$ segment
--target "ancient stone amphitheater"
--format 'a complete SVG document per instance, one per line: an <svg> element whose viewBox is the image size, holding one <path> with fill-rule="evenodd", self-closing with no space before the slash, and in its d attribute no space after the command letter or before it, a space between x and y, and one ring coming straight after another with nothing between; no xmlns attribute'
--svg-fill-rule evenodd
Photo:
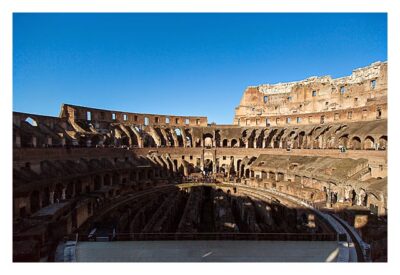
<svg viewBox="0 0 400 275"><path fill-rule="evenodd" d="M101 245L107 251L107 244L149 243L169 240L183 249L187 242L204 241L222 247L227 243L236 242L263 244L300 244L306 258L288 258L274 260L298 261L307 260L324 261L313 257L321 253L314 249L307 255L307 245L322 247L324 243L334 244L334 261L387 261L387 62L376 62L367 67L354 70L350 76L336 79L329 77L311 77L303 81L248 87L235 111L233 125L208 124L207 117L144 114L106 110L63 104L58 117L13 112L13 227L14 261L62 261L97 260L86 256L84 245ZM268 261L261 252L269 249L259 248L247 261ZM234 259L243 260L244 254ZM168 259L186 261L183 255L180 259Z"/></svg>

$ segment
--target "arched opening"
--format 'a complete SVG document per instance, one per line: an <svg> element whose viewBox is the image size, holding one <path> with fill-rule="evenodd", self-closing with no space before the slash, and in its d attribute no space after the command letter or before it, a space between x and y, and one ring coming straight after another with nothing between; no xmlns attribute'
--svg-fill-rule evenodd
<svg viewBox="0 0 400 275"><path fill-rule="evenodd" d="M96 175L94 178L94 190L96 191L101 189L101 179L99 175Z"/></svg>
<svg viewBox="0 0 400 275"><path fill-rule="evenodd" d="M195 143L195 147L201 147L201 142L200 138L196 138Z"/></svg>
<svg viewBox="0 0 400 275"><path fill-rule="evenodd" d="M96 147L96 146L101 145L102 141L102 139L101 135L94 135L91 139L91 146Z"/></svg>
<svg viewBox="0 0 400 275"><path fill-rule="evenodd" d="M183 147L183 138L181 130L179 128L175 128L174 131L176 136L178 140L178 144L176 144L180 147ZM188 138L187 136L186 139ZM187 142L186 140L185 142Z"/></svg>
<svg viewBox="0 0 400 275"><path fill-rule="evenodd" d="M209 159L206 159L204 162L204 169L203 169L206 175L211 174L213 171L213 161Z"/></svg>
<svg viewBox="0 0 400 275"><path fill-rule="evenodd" d="M78 195L82 193L82 184L81 180L78 180L75 184L75 193Z"/></svg>
<svg viewBox="0 0 400 275"><path fill-rule="evenodd" d="M226 164L225 164L221 165L221 167L219 168L219 172L224 174L225 176L226 174Z"/></svg>
<svg viewBox="0 0 400 275"><path fill-rule="evenodd" d="M375 149L374 146L374 140L371 136L367 136L364 141L364 149L367 150L371 150Z"/></svg>
<svg viewBox="0 0 400 275"><path fill-rule="evenodd" d="M277 129L272 129L274 130L270 131L266 137L265 141L265 145L264 148L271 148L273 147L273 143L271 142L274 136L277 131Z"/></svg>
<svg viewBox="0 0 400 275"><path fill-rule="evenodd" d="M239 174L240 167L241 163L241 161L239 158L237 161L236 170L238 173Z"/></svg>
<svg viewBox="0 0 400 275"><path fill-rule="evenodd" d="M256 131L254 130L252 131L251 132L249 136L248 134L247 143L247 147L250 148L254 148L255 133ZM247 136L247 133L244 133L245 136Z"/></svg>
<svg viewBox="0 0 400 275"><path fill-rule="evenodd" d="M25 122L29 123L31 126L37 127L38 125L37 121L34 119L30 117L29 117L25 119Z"/></svg>
<svg viewBox="0 0 400 275"><path fill-rule="evenodd" d="M387 150L387 136L382 136L379 138L378 145L378 149L381 150Z"/></svg>
<svg viewBox="0 0 400 275"><path fill-rule="evenodd" d="M365 194L365 195L362 201L362 205L366 207L368 206L368 194Z"/></svg>
<svg viewBox="0 0 400 275"><path fill-rule="evenodd" d="M30 211L32 214L36 212L40 209L40 195L39 191L35 190L30 195Z"/></svg>
<svg viewBox="0 0 400 275"><path fill-rule="evenodd" d="M276 176L275 173L270 171L268 174L269 174L269 179L272 180L276 180Z"/></svg>
<svg viewBox="0 0 400 275"><path fill-rule="evenodd" d="M107 186L111 186L111 179L110 175L106 174L104 177L103 182L104 180L104 185Z"/></svg>
<svg viewBox="0 0 400 275"><path fill-rule="evenodd" d="M238 143L236 139L232 139L231 142L231 147L237 147L237 143Z"/></svg>
<svg viewBox="0 0 400 275"><path fill-rule="evenodd" d="M339 140L339 146L341 146L345 148L349 147L348 146L348 135L344 135L340 137Z"/></svg>
<svg viewBox="0 0 400 275"><path fill-rule="evenodd" d="M91 113L92 112L88 111L86 113L86 120L91 121L92 120Z"/></svg>
<svg viewBox="0 0 400 275"><path fill-rule="evenodd" d="M120 178L119 174L115 173L114 172L112 179L112 185L114 186L120 184Z"/></svg>
<svg viewBox="0 0 400 275"><path fill-rule="evenodd" d="M256 139L256 148L263 148L264 132L264 130L262 130Z"/></svg>
<svg viewBox="0 0 400 275"><path fill-rule="evenodd" d="M245 176L246 178L250 178L250 170L248 167L245 171Z"/></svg>
<svg viewBox="0 0 400 275"><path fill-rule="evenodd" d="M331 136L327 139L326 144L326 148L330 149L334 149L334 137Z"/></svg>
<svg viewBox="0 0 400 275"><path fill-rule="evenodd" d="M359 137L355 136L351 139L351 149L356 150L361 150L361 139Z"/></svg>
<svg viewBox="0 0 400 275"><path fill-rule="evenodd" d="M49 205L50 203L50 191L49 187L46 187L43 192L42 199L42 207L45 207Z"/></svg>
<svg viewBox="0 0 400 275"><path fill-rule="evenodd" d="M185 129L184 131L186 136L186 141L185 139L186 145L187 147L191 147L193 146L192 143L192 135L190 130L189 129Z"/></svg>
<svg viewBox="0 0 400 275"><path fill-rule="evenodd" d="M357 194L355 190L352 190L351 195L351 197L352 205L356 205L357 203Z"/></svg>
<svg viewBox="0 0 400 275"><path fill-rule="evenodd" d="M204 147L210 148L213 147L213 135L208 133L206 134L204 134L203 137L204 143Z"/></svg>
<svg viewBox="0 0 400 275"><path fill-rule="evenodd" d="M122 146L126 146L129 147L130 145L130 140L128 136L124 135L121 137L121 144Z"/></svg>
<svg viewBox="0 0 400 275"><path fill-rule="evenodd" d="M72 199L73 195L73 182L71 182L67 185L66 192L66 199Z"/></svg>
<svg viewBox="0 0 400 275"><path fill-rule="evenodd" d="M228 140L226 139L224 139L222 143L222 147L227 147L228 145Z"/></svg>
<svg viewBox="0 0 400 275"><path fill-rule="evenodd" d="M305 132L303 131L301 131L298 136L297 139L297 148L301 149L304 147L304 143L303 145L305 138L304 140Z"/></svg>
<svg viewBox="0 0 400 275"><path fill-rule="evenodd" d="M221 139L220 130L216 130L214 134L215 134L215 143L216 147L221 147Z"/></svg>
<svg viewBox="0 0 400 275"><path fill-rule="evenodd" d="M54 193L54 201L55 203L59 203L62 199L63 188L62 184L58 183L55 188Z"/></svg>
<svg viewBox="0 0 400 275"><path fill-rule="evenodd" d="M376 119L381 119L382 117L382 111L379 107L376 111Z"/></svg>

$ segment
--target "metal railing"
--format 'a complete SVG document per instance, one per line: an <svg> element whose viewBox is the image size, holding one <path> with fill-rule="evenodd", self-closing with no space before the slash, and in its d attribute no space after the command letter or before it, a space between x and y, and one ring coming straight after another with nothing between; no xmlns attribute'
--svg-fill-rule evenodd
<svg viewBox="0 0 400 275"><path fill-rule="evenodd" d="M330 233L213 233L215 232L207 233L178 233L123 233L109 234L108 236L84 235L80 234L78 237L78 242L87 241L161 241L174 240L178 241L191 240L252 240L277 241L338 241L338 235L334 233L328 234ZM67 239L76 237L73 235L67 237Z"/></svg>

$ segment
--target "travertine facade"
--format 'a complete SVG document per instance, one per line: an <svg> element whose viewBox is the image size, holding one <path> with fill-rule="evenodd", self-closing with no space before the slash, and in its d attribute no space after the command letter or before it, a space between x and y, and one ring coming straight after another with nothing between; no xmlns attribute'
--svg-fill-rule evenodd
<svg viewBox="0 0 400 275"><path fill-rule="evenodd" d="M387 152L388 148L386 104L387 85L386 78L387 63L375 63L366 68L355 70L351 76L338 79L324 78L310 78L301 82L253 87L247 89L236 112L234 125L207 125L207 117L153 115L103 110L66 104L62 105L59 117L53 117L13 112L14 160L13 199L15 260L38 260L44 257L51 260L56 244L65 236L77 232L83 235L109 236L116 233L116 238L126 238L131 233L173 233L176 239L183 233L277 233L310 234L311 238L331 238L329 234L335 231L326 219L288 197L299 200L325 212L335 212L354 226L363 239L371 245L372 260L386 260L387 178ZM279 239L281 235L267 235L274 238ZM198 183L211 185L198 187ZM264 104L264 95L269 97Z"/></svg>
<svg viewBox="0 0 400 275"><path fill-rule="evenodd" d="M376 62L367 67L354 70L350 76L334 79L329 76L319 77L311 77L302 81L255 86L251 86L247 88L235 113L234 124L245 126L275 126L320 124L357 121L368 121L387 118L387 62Z"/></svg>

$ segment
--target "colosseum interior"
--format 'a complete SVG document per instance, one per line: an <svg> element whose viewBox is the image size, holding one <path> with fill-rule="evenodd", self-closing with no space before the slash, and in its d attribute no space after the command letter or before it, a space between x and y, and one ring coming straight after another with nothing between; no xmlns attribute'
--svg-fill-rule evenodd
<svg viewBox="0 0 400 275"><path fill-rule="evenodd" d="M316 245L320 248L333 245L335 253L328 261L387 261L387 62L377 62L366 67L354 70L351 75L336 79L326 76L309 78L302 81L247 87L236 110L232 125L209 124L207 117L144 114L96 109L88 107L63 104L58 117L13 112L13 261L95 261L84 253L97 246L125 245L131 242L146 244L174 240L173 244L184 249L188 242L205 241L215 246L232 243L250 244L255 240L259 245L283 242L304 249L304 259L288 257L285 261L325 261L303 247ZM269 261L262 256L260 250L246 260L252 261ZM150 259L136 258L140 262ZM224 258L213 258L217 262Z"/></svg>

